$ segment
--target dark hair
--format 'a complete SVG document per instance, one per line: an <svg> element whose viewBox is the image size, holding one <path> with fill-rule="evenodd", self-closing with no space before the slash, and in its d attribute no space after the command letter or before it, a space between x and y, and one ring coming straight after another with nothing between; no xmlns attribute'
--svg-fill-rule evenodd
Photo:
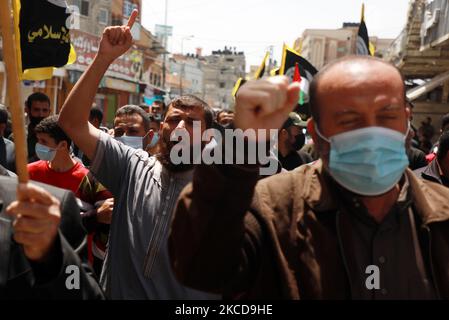
<svg viewBox="0 0 449 320"><path fill-rule="evenodd" d="M7 124L9 116L9 114L5 106L1 105L0 106L0 124Z"/></svg>
<svg viewBox="0 0 449 320"><path fill-rule="evenodd" d="M100 123L102 122L103 118L103 112L100 108L96 107L93 107L90 111L89 120L98 119Z"/></svg>
<svg viewBox="0 0 449 320"><path fill-rule="evenodd" d="M443 132L439 139L438 149L437 154L437 159L440 161L442 161L446 155L449 150L449 131L445 131L447 132Z"/></svg>
<svg viewBox="0 0 449 320"><path fill-rule="evenodd" d="M204 112L204 118L206 125L206 130L212 127L214 119L214 115L213 111L206 102L199 98L193 95L184 95L179 97L172 100L167 109L167 112L170 107L181 108L179 109L187 108L200 107ZM166 112L164 113L164 120L166 116Z"/></svg>
<svg viewBox="0 0 449 320"><path fill-rule="evenodd" d="M442 117L441 122L441 130L443 130L448 124L449 126L449 113L447 114L446 114Z"/></svg>
<svg viewBox="0 0 449 320"><path fill-rule="evenodd" d="M131 115L136 114L141 116L143 120L145 131L149 131L150 129L150 120L148 115L143 109L136 105L125 105L117 110L115 117L119 117L127 115Z"/></svg>
<svg viewBox="0 0 449 320"><path fill-rule="evenodd" d="M399 69L395 66L387 62L376 57L366 56L357 56L351 55L336 60L328 64L315 75L311 83L309 88L310 106L311 113L315 123L319 124L320 115L318 101L317 92L320 80L330 71L335 67L340 65L345 64L356 61L363 62L378 62L385 65L389 66L395 69L398 73L402 79L403 87L404 102L408 101L407 100L406 95L406 90L405 81L404 77Z"/></svg>
<svg viewBox="0 0 449 320"><path fill-rule="evenodd" d="M31 109L33 102L37 101L42 102L47 102L50 106L50 101L49 97L45 94L40 92L35 92L28 97L25 103L26 107L30 109Z"/></svg>
<svg viewBox="0 0 449 320"><path fill-rule="evenodd" d="M48 117L44 119L36 126L35 131L36 134L40 133L47 134L52 138L58 143L62 141L66 141L67 143L67 148L70 149L71 144L71 140L62 129L58 124L59 115L54 115Z"/></svg>

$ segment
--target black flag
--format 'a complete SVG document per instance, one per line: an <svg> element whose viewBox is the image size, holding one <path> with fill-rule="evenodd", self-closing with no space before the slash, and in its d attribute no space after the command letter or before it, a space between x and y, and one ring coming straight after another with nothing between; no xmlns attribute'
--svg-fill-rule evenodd
<svg viewBox="0 0 449 320"><path fill-rule="evenodd" d="M61 67L69 63L69 57L71 52L70 33L68 22L69 15L65 0L16 0L16 10L19 16L20 50L21 64L23 73L23 79L34 80L42 80L52 76L53 67ZM74 60L72 56L70 60Z"/></svg>

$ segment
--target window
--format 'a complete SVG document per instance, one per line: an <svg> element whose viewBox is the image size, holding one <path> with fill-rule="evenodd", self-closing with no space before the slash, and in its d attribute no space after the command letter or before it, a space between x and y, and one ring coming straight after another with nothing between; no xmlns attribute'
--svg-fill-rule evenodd
<svg viewBox="0 0 449 320"><path fill-rule="evenodd" d="M99 16L98 18L99 24L106 25L108 25L109 21L109 13L107 9L101 8L99 11Z"/></svg>
<svg viewBox="0 0 449 320"><path fill-rule="evenodd" d="M89 2L83 0L81 4L81 14L85 16L89 16Z"/></svg>
<svg viewBox="0 0 449 320"><path fill-rule="evenodd" d="M88 16L89 14L89 1L85 0L73 0L73 5L79 8L79 11L81 15Z"/></svg>
<svg viewBox="0 0 449 320"><path fill-rule="evenodd" d="M220 88L223 88L221 89L225 88L225 83L224 82L220 82L220 85L219 83Z"/></svg>
<svg viewBox="0 0 449 320"><path fill-rule="evenodd" d="M131 1L127 0L125 0L123 6L123 16L126 18L130 17L134 9L138 9L138 8L137 4L133 4Z"/></svg>
<svg viewBox="0 0 449 320"><path fill-rule="evenodd" d="M120 17L116 17L112 16L112 18L111 25L114 26L119 26L123 25L123 21Z"/></svg>

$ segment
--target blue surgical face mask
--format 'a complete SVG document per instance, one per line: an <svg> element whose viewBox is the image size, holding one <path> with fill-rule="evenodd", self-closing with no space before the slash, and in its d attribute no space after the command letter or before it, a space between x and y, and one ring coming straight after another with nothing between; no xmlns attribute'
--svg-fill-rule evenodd
<svg viewBox="0 0 449 320"><path fill-rule="evenodd" d="M126 135L119 137L114 138L116 139L116 140L121 142L126 145L134 149L143 149L143 137L129 136L124 136Z"/></svg>
<svg viewBox="0 0 449 320"><path fill-rule="evenodd" d="M151 148L155 147L159 140L159 133L157 132L155 132L153 137L151 141L148 145L147 148Z"/></svg>
<svg viewBox="0 0 449 320"><path fill-rule="evenodd" d="M36 155L37 155L39 159L45 161L49 161L51 162L55 158L57 150L53 149L39 143L36 143L35 148Z"/></svg>
<svg viewBox="0 0 449 320"><path fill-rule="evenodd" d="M325 138L316 127L316 131L319 136L330 144L329 165L328 169L330 174L341 186L354 193L365 196L375 196L383 194L392 189L400 180L409 163L406 153L405 145L407 134L403 134L397 131L381 127L368 127L338 134L329 138Z"/></svg>

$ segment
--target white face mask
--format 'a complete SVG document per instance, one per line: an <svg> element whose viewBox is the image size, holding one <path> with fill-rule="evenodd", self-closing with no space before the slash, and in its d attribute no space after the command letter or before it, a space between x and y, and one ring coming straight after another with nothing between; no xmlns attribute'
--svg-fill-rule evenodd
<svg viewBox="0 0 449 320"><path fill-rule="evenodd" d="M39 159L45 161L49 161L49 162L53 161L56 155L57 150L46 146L39 143L36 143L35 148L36 155L37 155Z"/></svg>
<svg viewBox="0 0 449 320"><path fill-rule="evenodd" d="M134 149L143 149L143 137L129 136L123 136L119 137L116 137L115 139L130 147Z"/></svg>

